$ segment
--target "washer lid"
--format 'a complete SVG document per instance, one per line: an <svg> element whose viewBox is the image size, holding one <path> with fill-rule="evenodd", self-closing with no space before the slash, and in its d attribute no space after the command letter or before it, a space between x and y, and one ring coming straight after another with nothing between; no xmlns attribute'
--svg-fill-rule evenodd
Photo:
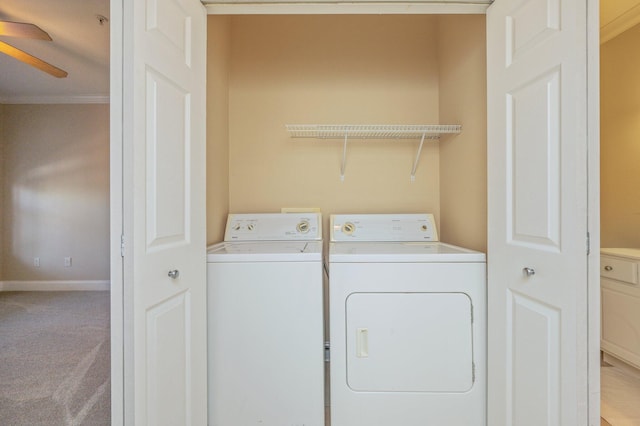
<svg viewBox="0 0 640 426"><path fill-rule="evenodd" d="M409 242L336 242L329 245L329 261L333 263L378 262L391 262L395 263L410 262L486 262L486 254L460 247L438 242L429 243Z"/></svg>
<svg viewBox="0 0 640 426"><path fill-rule="evenodd" d="M223 242L208 247L207 256L207 262L211 263L222 262L289 262L293 261L297 262L318 261L322 260L322 241L253 241L251 242Z"/></svg>

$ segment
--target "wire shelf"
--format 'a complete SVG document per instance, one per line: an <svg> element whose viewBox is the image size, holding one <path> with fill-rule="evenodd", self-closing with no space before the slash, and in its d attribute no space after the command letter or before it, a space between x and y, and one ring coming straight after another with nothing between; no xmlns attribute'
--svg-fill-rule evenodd
<svg viewBox="0 0 640 426"><path fill-rule="evenodd" d="M345 138L368 139L416 139L424 137L428 139L438 139L440 134L453 134L461 132L461 125L325 125L313 124L309 125L303 124L297 125L286 125L287 130L292 138L306 138L329 139Z"/></svg>
<svg viewBox="0 0 640 426"><path fill-rule="evenodd" d="M411 172L411 181L414 182L419 159L425 139L439 139L441 134L456 134L461 132L462 125L335 125L301 124L291 125L287 123L286 128L292 138L339 139L344 139L342 162L340 170L340 179L344 182L347 156L347 143L349 138L354 139L421 139Z"/></svg>

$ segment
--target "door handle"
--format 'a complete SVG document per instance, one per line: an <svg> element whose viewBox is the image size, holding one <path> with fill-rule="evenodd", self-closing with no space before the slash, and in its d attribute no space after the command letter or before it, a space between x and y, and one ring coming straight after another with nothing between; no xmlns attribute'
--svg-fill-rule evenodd
<svg viewBox="0 0 640 426"><path fill-rule="evenodd" d="M168 272L168 276L173 279L177 279L179 276L180 275L179 270L175 269L176 270L171 270Z"/></svg>
<svg viewBox="0 0 640 426"><path fill-rule="evenodd" d="M535 275L535 270L532 268L528 267L524 267L523 270L524 275L529 276L527 277Z"/></svg>
<svg viewBox="0 0 640 426"><path fill-rule="evenodd" d="M604 270L607 271L612 271L613 269L613 267L608 265L604 267Z"/></svg>
<svg viewBox="0 0 640 426"><path fill-rule="evenodd" d="M368 351L369 347L368 342L368 328L356 328L356 357L361 358L367 358L369 355Z"/></svg>

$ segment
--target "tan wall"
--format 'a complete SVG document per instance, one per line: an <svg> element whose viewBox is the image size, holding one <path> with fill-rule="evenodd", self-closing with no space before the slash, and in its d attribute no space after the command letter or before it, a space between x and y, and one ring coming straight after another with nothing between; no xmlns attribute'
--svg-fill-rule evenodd
<svg viewBox="0 0 640 426"><path fill-rule="evenodd" d="M285 124L435 124L439 123L438 104L438 74L435 37L435 16L239 16L232 18L229 117L229 208L231 212L277 212L283 207L320 207L327 221L330 213L369 212L432 212L439 218L439 174L438 143L428 143L422 153L415 182L410 183L410 172L419 141L351 141L348 147L345 182L340 181L342 140L291 139L285 129Z"/></svg>
<svg viewBox="0 0 640 426"><path fill-rule="evenodd" d="M208 85L208 243L222 240L226 212L273 212L285 207L319 207L327 220L331 213L368 212L431 212L436 215L443 240L485 251L486 247L486 79L484 16L386 16L259 16L209 17ZM409 178L419 141L350 140L348 145L345 181L341 181L342 140L291 139L285 129L285 124L463 124L463 133L426 144L420 159L414 184Z"/></svg>
<svg viewBox="0 0 640 426"><path fill-rule="evenodd" d="M4 125L2 136L4 143L4 202L3 281L35 280L109 280L109 105L5 105L3 109ZM72 267L64 268L65 256L72 256ZM33 257L40 257L40 268L33 266Z"/></svg>
<svg viewBox="0 0 640 426"><path fill-rule="evenodd" d="M454 137L443 138L440 144L440 200L441 216L440 229L441 239L450 243L464 246L486 252L487 239L486 126L486 60L485 15L466 15L464 16L438 16L438 58L440 81L440 118L442 122L461 123L463 127L462 133Z"/></svg>
<svg viewBox="0 0 640 426"><path fill-rule="evenodd" d="M640 247L640 57L636 53L640 46L640 24L601 46L601 246L606 247Z"/></svg>
<svg viewBox="0 0 640 426"><path fill-rule="evenodd" d="M224 230L229 204L229 95L228 84L230 53L230 17L208 16L208 34L207 41L208 45L207 96L207 243L211 244L222 240L224 236Z"/></svg>

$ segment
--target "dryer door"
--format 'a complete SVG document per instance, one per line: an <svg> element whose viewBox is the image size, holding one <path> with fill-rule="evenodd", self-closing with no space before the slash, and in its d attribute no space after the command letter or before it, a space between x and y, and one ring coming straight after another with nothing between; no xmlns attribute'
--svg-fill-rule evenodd
<svg viewBox="0 0 640 426"><path fill-rule="evenodd" d="M353 391L378 392L465 392L470 390L474 382L472 323L472 301L465 293L354 293L349 296L346 303L347 384Z"/></svg>

